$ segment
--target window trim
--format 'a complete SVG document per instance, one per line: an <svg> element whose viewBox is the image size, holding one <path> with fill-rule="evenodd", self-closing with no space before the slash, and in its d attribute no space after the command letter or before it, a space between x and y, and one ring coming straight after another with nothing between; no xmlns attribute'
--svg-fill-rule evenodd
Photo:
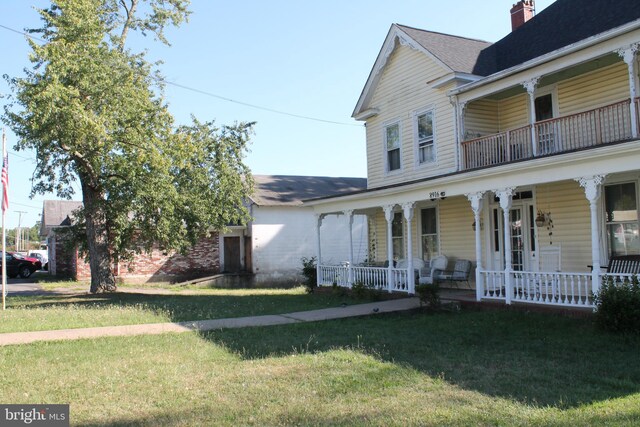
<svg viewBox="0 0 640 427"><path fill-rule="evenodd" d="M559 116L558 91L557 84L553 84L535 89L534 94L534 101L539 97L547 95L551 95L553 118L558 118ZM527 103L528 107L529 117L535 116L535 111L532 112L530 103Z"/></svg>
<svg viewBox="0 0 640 427"><path fill-rule="evenodd" d="M437 154L437 138L436 121L435 106L429 106L413 112L412 114L413 136L413 143L415 162L416 167L420 168L430 166L437 164L438 155ZM429 161L420 162L420 144L418 130L418 117L431 112L432 128L432 143L433 159Z"/></svg>
<svg viewBox="0 0 640 427"><path fill-rule="evenodd" d="M402 126L401 121L399 119L383 123L382 127L383 135L383 155L385 175L394 175L403 172L402 149ZM390 170L389 166L389 157L388 155L389 151L387 147L387 128L395 125L398 125L399 143L398 149L399 151L400 166L398 169Z"/></svg>
<svg viewBox="0 0 640 427"><path fill-rule="evenodd" d="M606 192L606 187L611 186L629 184L634 184L635 190L636 213L637 217L636 222L640 229L640 180L632 178L624 179L624 176L610 182L606 182L602 184L600 201L601 209L601 237L604 244L604 254L600 253L602 258L603 254L608 261L612 255L612 248L609 241L608 225L614 223L622 223L626 221L615 221L611 222L607 221Z"/></svg>

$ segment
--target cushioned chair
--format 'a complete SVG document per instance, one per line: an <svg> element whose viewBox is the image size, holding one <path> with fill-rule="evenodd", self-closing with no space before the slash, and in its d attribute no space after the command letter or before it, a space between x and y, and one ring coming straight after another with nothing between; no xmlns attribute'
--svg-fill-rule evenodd
<svg viewBox="0 0 640 427"><path fill-rule="evenodd" d="M427 265L419 269L419 284L433 284L435 280L439 279L442 272L446 270L448 260L446 256L440 255L430 260Z"/></svg>
<svg viewBox="0 0 640 427"><path fill-rule="evenodd" d="M450 281L459 283L461 282L465 282L469 288L469 279L472 265L471 261L463 259L458 259L455 264L453 271L446 271L442 272L439 278L446 281Z"/></svg>

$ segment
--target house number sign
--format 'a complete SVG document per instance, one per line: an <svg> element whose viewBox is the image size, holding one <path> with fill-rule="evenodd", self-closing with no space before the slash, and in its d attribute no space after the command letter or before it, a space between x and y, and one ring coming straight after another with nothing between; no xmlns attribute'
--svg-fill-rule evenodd
<svg viewBox="0 0 640 427"><path fill-rule="evenodd" d="M429 198L433 200L439 198L443 198L443 200L446 196L446 195L445 191L433 191L429 193Z"/></svg>

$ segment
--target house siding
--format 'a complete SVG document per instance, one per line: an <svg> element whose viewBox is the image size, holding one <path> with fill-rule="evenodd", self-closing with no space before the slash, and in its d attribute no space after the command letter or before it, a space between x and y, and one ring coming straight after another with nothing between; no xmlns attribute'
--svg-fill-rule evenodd
<svg viewBox="0 0 640 427"><path fill-rule="evenodd" d="M426 83L447 74L445 70L422 53L405 46L398 46L389 58L369 106L379 109L380 113L367 121L367 145L368 187L372 188L445 173L455 170L456 152L454 143L453 108L446 93L452 86L434 89ZM413 112L422 110L426 108L434 108L434 128L436 147L436 163L417 166L414 143ZM386 173L384 142L384 126L395 121L400 122L401 138L401 155L402 167L400 171Z"/></svg>
<svg viewBox="0 0 640 427"><path fill-rule="evenodd" d="M591 252L590 209L583 189L574 181L564 181L550 185L538 186L536 190L536 208L545 212L550 212L553 222L552 236L549 236L549 232L546 227L538 228L537 233L540 247L561 245L561 266L563 271L580 272L590 271L587 266L592 262Z"/></svg>
<svg viewBox="0 0 640 427"><path fill-rule="evenodd" d="M252 268L257 283L301 283L302 257L310 258L316 256L317 248L317 230L312 208L290 207L254 207L253 213L254 221L251 226ZM337 264L349 260L349 227L346 215L328 215L323 220L320 233L321 237L321 262L328 265ZM354 263L362 263L368 255L368 241L366 216L354 214L353 234Z"/></svg>
<svg viewBox="0 0 640 427"><path fill-rule="evenodd" d="M629 82L627 64L620 62L598 70L564 81L558 83L558 97L559 111L560 115L567 115L587 110L614 103L629 98Z"/></svg>

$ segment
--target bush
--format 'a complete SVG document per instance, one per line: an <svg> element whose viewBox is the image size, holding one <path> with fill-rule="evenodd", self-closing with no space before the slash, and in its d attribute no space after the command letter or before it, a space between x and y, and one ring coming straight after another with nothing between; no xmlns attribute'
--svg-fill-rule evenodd
<svg viewBox="0 0 640 427"><path fill-rule="evenodd" d="M440 307L440 300L439 296L440 288L436 282L432 284L421 284L416 286L415 289L416 293L419 297L421 306L424 305L431 308L436 308Z"/></svg>
<svg viewBox="0 0 640 427"><path fill-rule="evenodd" d="M316 257L307 258L306 256L301 259L303 267L302 270L302 274L305 278L305 282L303 283L308 293L313 293L315 288L317 287L317 272Z"/></svg>
<svg viewBox="0 0 640 427"><path fill-rule="evenodd" d="M618 332L640 334L640 285L636 276L630 281L626 279L622 283L618 282L614 282L614 278L610 276L605 276L600 291L594 296L594 300L596 307L596 321L599 326L609 331Z"/></svg>

